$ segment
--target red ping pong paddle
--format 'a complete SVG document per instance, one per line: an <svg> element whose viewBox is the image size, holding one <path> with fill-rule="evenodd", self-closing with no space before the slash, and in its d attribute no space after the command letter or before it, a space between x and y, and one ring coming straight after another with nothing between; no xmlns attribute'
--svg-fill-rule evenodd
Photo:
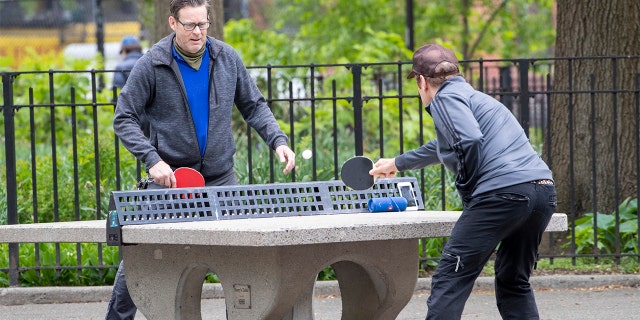
<svg viewBox="0 0 640 320"><path fill-rule="evenodd" d="M374 176L370 175L369 172L373 167L373 161L367 157L363 156L356 156L349 159L342 165L341 172L341 178L344 184L350 188L356 190L365 190L371 188L375 182Z"/></svg>
<svg viewBox="0 0 640 320"><path fill-rule="evenodd" d="M194 169L187 167L181 167L174 170L174 175L176 179L176 188L195 187L205 187L205 181L203 177L200 172Z"/></svg>

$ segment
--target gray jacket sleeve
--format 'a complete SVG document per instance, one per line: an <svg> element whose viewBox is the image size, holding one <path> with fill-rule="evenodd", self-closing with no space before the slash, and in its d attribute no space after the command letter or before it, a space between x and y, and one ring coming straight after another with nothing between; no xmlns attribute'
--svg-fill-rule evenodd
<svg viewBox="0 0 640 320"><path fill-rule="evenodd" d="M115 111L113 124L115 133L119 137L126 148L149 168L161 160L156 148L151 143L143 131L144 121L145 107L152 98L152 93L155 89L154 78L150 76L154 74L149 56L143 56L133 69L127 81L128 85L124 87L119 97Z"/></svg>
<svg viewBox="0 0 640 320"><path fill-rule="evenodd" d="M413 150L404 153L400 155L395 158L395 164L398 170L402 171L420 169L427 166L436 164L440 163L437 154L437 141L434 139L419 147Z"/></svg>

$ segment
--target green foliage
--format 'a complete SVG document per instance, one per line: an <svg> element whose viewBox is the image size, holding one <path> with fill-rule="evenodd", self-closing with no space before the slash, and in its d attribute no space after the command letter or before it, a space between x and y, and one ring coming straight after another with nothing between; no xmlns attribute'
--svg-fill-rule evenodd
<svg viewBox="0 0 640 320"><path fill-rule="evenodd" d="M116 269L99 269L99 265L119 265L118 247L110 247L93 243L89 244L85 243L81 244L64 243L58 244L50 243L20 244L19 251L20 267L29 270L20 273L20 282L22 286L74 286L78 285L89 286L112 284L115 277ZM8 265L8 244L0 244L0 266ZM8 286L8 278L6 273L0 273L0 287ZM37 271L31 268L40 265L49 267ZM81 269L73 268L78 265L85 267ZM102 257L102 264L98 262L98 257ZM58 264L57 256L61 257Z"/></svg>
<svg viewBox="0 0 640 320"><path fill-rule="evenodd" d="M500 20L500 33L505 41L501 41L498 48L504 57L546 57L552 55L552 49L555 39L555 30L553 27L553 22L555 1L551 0L525 0L523 1L510 1Z"/></svg>
<svg viewBox="0 0 640 320"><path fill-rule="evenodd" d="M327 266L320 271L317 277L317 279L318 281L335 280L337 279L335 272L331 266Z"/></svg>
<svg viewBox="0 0 640 320"><path fill-rule="evenodd" d="M135 2L138 9L138 15L141 22L145 26L151 31L155 26L156 21L154 21L155 15L155 7L154 2L157 0L130 0ZM163 20L157 23L168 23L167 20L168 16Z"/></svg>
<svg viewBox="0 0 640 320"><path fill-rule="evenodd" d="M447 170L440 166L432 166L424 169L424 180L426 185L423 192L424 206L426 210L437 210L460 211L463 209L461 201L456 188L455 187L455 174ZM444 169L444 182L442 182L442 175ZM443 200L445 205L443 206Z"/></svg>
<svg viewBox="0 0 640 320"><path fill-rule="evenodd" d="M462 204L455 187L455 175L449 171L440 166L432 166L422 170L424 174L424 180L427 184L423 191L424 206L426 210L439 210L462 211ZM419 240L420 269L423 270L436 267L438 261L436 258L440 257L445 243L444 238L427 238ZM444 170L444 184L442 181L442 170ZM441 189L444 185L444 191ZM416 176L415 172L411 172Z"/></svg>
<svg viewBox="0 0 640 320"><path fill-rule="evenodd" d="M3 189L0 189L0 225L4 225L8 224L7 207L7 195L4 187ZM3 173L0 173L0 179L2 179L2 181L6 181L6 170L4 170ZM4 167L4 164L1 166Z"/></svg>
<svg viewBox="0 0 640 320"><path fill-rule="evenodd" d="M8 244L4 243L0 243L0 266L9 266L8 255L9 257L8 248ZM0 272L0 288L3 287L9 287L9 284L8 273L4 272Z"/></svg>
<svg viewBox="0 0 640 320"><path fill-rule="evenodd" d="M253 20L247 19L241 20L231 20L226 23L224 29L225 35L225 41L233 46L242 53L243 60L248 61L253 65L288 65L293 64L297 55L292 43L285 34L281 34L268 30L257 29L254 25Z"/></svg>
<svg viewBox="0 0 640 320"><path fill-rule="evenodd" d="M204 283L220 283L220 280L218 276L213 272L208 272L205 277Z"/></svg>
<svg viewBox="0 0 640 320"><path fill-rule="evenodd" d="M444 238L429 238L427 239L419 239L419 255L421 259L420 268L421 270L425 270L429 268L433 268L437 266L438 262L435 258L440 257L444 246Z"/></svg>
<svg viewBox="0 0 640 320"><path fill-rule="evenodd" d="M399 33L388 32L374 21L370 21L376 15L354 15L338 18L333 10L331 14L314 15L315 19L307 20L304 25L299 25L296 34L290 34L281 30L257 30L251 20L230 21L225 24L225 40L241 53L245 62L250 65L283 65L316 63L320 64L335 63L366 62L393 61L406 60L411 57L411 52L405 49L403 40ZM283 9L281 19L296 16L303 7L287 5L290 13ZM354 3L342 1L338 3L343 13ZM275 22L276 26L287 22ZM352 21L359 18L365 21ZM345 22L336 24L336 20Z"/></svg>
<svg viewBox="0 0 640 320"><path fill-rule="evenodd" d="M243 34L229 29L241 30L232 23L225 24L225 40L238 49L250 64L261 64L310 63L338 63L410 60L411 52L406 50L406 0L385 1L377 0L331 1L298 0L292 1L275 0L265 14L270 22L270 28L259 32L250 31L251 23L244 23ZM469 58L495 54L502 57L513 57L522 56L533 57L548 56L555 40L555 31L553 27L553 14L554 0L523 0L498 2L490 0L455 2L444 0L414 2L414 41L416 47L428 42L442 42L456 49L460 55ZM283 41L282 35L288 37L290 42ZM254 56L260 56L260 60L252 60ZM259 50L260 54L248 53Z"/></svg>
<svg viewBox="0 0 640 320"><path fill-rule="evenodd" d="M620 253L638 253L638 212L637 199L626 198L619 206L617 218L615 211L609 214L597 213L587 213L582 217L575 220L575 236L577 248L575 252L579 254L604 253L616 253L616 248L618 241L620 244ZM597 245L595 242L594 228L595 230L597 225ZM619 229L616 231L616 222L619 222Z"/></svg>
<svg viewBox="0 0 640 320"><path fill-rule="evenodd" d="M34 54L21 65L22 70L52 70L45 73L22 73L13 81L14 103L20 107L14 118L17 151L16 168L17 174L19 223L27 223L36 221L40 222L97 219L105 217L109 192L118 189L116 183L114 137L112 126L113 106L110 102L113 93L106 90L92 91L92 78L99 82L105 74L93 74L89 71L97 61L79 59L71 60L55 54L37 56ZM121 174L127 188L135 184L135 160L125 149L121 147ZM0 221L6 220L6 205L0 204ZM75 71L53 71L52 67L58 70L79 70ZM96 210L99 202L103 212ZM93 102L99 102L101 106L94 106ZM31 153L30 146L35 150L35 155ZM94 147L95 138L99 144Z"/></svg>
<svg viewBox="0 0 640 320"><path fill-rule="evenodd" d="M18 107L15 117L17 189L19 223L82 220L102 219L106 214L109 192L121 188L116 182L114 136L111 123L113 116L112 93L107 91L92 91L92 77L98 81L106 75L90 72L94 65L101 66L101 60L68 60L57 54L36 55L32 53L31 58L24 61L19 70L50 71L45 73L22 72L13 82L14 102ZM81 244L79 251L74 244L21 244L19 253L21 267L46 266L42 271L31 270L21 273L21 283L28 286L43 285L102 285L112 283L116 269L101 269L106 265L118 265L118 248L95 244ZM120 175L127 189L134 185L136 180L136 161L124 148L120 147ZM7 209L5 188L0 188L0 224L7 224ZM8 266L8 245L0 245L0 266ZM0 162L2 181L6 181L5 162ZM0 285L8 285L7 275L0 272ZM78 265L78 258L82 266L97 266L79 271L71 267ZM48 268L57 265L56 254L60 255L60 268ZM4 118L0 118L0 126L4 125ZM57 70L79 70L61 72ZM94 147L95 138L99 143ZM97 260L102 255L102 262Z"/></svg>
<svg viewBox="0 0 640 320"><path fill-rule="evenodd" d="M537 270L545 273L562 272L569 271L574 274L601 274L618 273L629 274L638 273L639 269L639 265L636 257L622 257L618 263L615 258L607 257L599 257L597 263L593 257L582 257L580 258L565 258L543 259L537 263Z"/></svg>
<svg viewBox="0 0 640 320"><path fill-rule="evenodd" d="M464 7L465 2L453 2L446 0L437 0L420 3L416 3L415 14L416 45L433 41L437 39L452 46L460 55L470 59L493 54L503 57L533 57L548 56L555 40L555 31L553 25L553 12L554 2L550 0L541 0L495 1L491 0L467 1L468 7Z"/></svg>
<svg viewBox="0 0 640 320"><path fill-rule="evenodd" d="M274 29L282 33L292 34L292 41L299 50L295 51L296 60L306 63L333 63L364 62L361 57L374 58L384 58L376 61L389 61L404 60L411 56L404 48L402 38L404 9L399 0L385 2L374 0L344 1L320 1L298 0L293 2L289 1L274 1L273 6L280 9L272 17ZM370 52L378 52L373 56L361 53L363 49Z"/></svg>

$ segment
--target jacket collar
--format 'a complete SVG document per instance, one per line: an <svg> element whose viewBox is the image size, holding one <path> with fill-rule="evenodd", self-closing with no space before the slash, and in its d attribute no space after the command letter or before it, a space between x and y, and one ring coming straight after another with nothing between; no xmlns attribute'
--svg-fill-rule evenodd
<svg viewBox="0 0 640 320"><path fill-rule="evenodd" d="M159 41L154 45L150 51L152 55L152 61L154 65L165 65L170 66L173 60L173 54L172 43L176 33L172 33ZM222 46L220 41L212 37L207 36L207 44L208 48L210 55L209 55L211 60L215 60L220 54L222 50Z"/></svg>

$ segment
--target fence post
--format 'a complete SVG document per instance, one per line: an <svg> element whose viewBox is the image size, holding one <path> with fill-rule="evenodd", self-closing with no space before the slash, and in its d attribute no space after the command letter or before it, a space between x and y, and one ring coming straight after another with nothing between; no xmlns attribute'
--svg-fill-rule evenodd
<svg viewBox="0 0 640 320"><path fill-rule="evenodd" d="M7 220L8 224L18 224L17 201L16 157L15 142L15 134L14 109L12 86L14 74L10 73L2 73L3 95L4 106L3 109L4 125L5 147L6 179ZM9 243L9 282L10 286L19 286L19 247L18 243Z"/></svg>
<svg viewBox="0 0 640 320"><path fill-rule="evenodd" d="M529 137L530 115L530 104L529 100L530 96L529 87L529 78L528 76L530 61L529 59L518 59L519 69L519 75L520 97L519 101L520 111L520 121L521 125L524 130L527 137Z"/></svg>
<svg viewBox="0 0 640 320"><path fill-rule="evenodd" d="M511 74L512 68L508 66L503 67L499 67L500 76L499 81L500 86L499 89L499 94L500 100L512 113L514 112L513 107L514 100L513 90L514 92L512 81L513 80Z"/></svg>
<svg viewBox="0 0 640 320"><path fill-rule="evenodd" d="M354 125L355 147L355 155L359 156L363 155L363 125L362 110L363 106L362 91L361 79L362 71L362 65L351 65L351 69L353 77L353 99Z"/></svg>

